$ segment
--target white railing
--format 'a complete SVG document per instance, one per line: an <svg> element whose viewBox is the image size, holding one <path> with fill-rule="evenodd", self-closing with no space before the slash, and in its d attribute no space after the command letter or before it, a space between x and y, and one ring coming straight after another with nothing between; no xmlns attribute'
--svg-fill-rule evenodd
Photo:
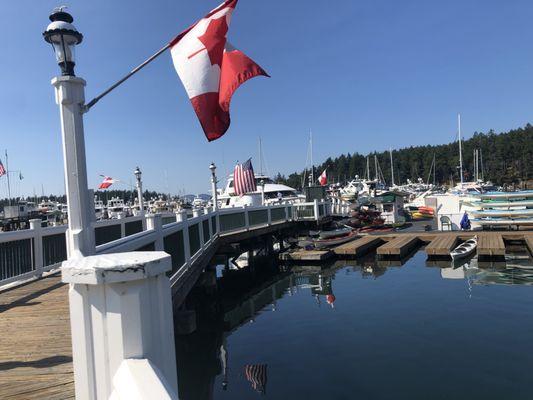
<svg viewBox="0 0 533 400"><path fill-rule="evenodd" d="M349 216L351 211L350 206L351 204L341 199L336 197L332 197L330 203L331 215L341 216L345 216L345 217Z"/></svg>
<svg viewBox="0 0 533 400"><path fill-rule="evenodd" d="M42 228L40 219L30 220L30 229L1 233L0 236L0 286L8 285L40 277L46 272L59 267L62 261L66 260L66 244L65 233L68 226L62 226Z"/></svg>
<svg viewBox="0 0 533 400"><path fill-rule="evenodd" d="M172 267L171 281L173 285L183 274L215 241L221 235L229 235L244 231L248 231L291 221L317 221L333 214L330 202L316 200L308 203L290 203L251 207L236 207L220 209L215 211L211 209L194 210L192 218L188 218L186 211L176 213L156 214L98 221L92 224L95 231L96 247L96 254L105 254L144 250L167 251L172 257ZM0 233L0 287L6 284L42 276L44 272L57 268L67 256L65 232L68 226L41 228L40 220L31 220L30 229L4 233Z"/></svg>
<svg viewBox="0 0 533 400"><path fill-rule="evenodd" d="M223 209L215 211L211 209L195 210L192 218L188 218L185 211L177 213L172 217L175 221L163 225L163 215L157 214L93 223L97 240L104 241L109 238L118 238L96 245L96 255L64 261L62 268L62 281L70 284L69 296L75 390L77 398L95 399L100 398L120 399L142 398L177 399L177 379L174 340L171 286L201 257L215 246L218 238L287 223L294 220L321 219L332 213L330 203L314 201L309 203ZM66 258L66 226L42 229L40 220L31 220L31 229L0 235L0 250L15 249L12 253L29 259L28 264L33 275L41 273L49 261L58 258ZM54 248L61 245L64 253L50 254ZM15 274L7 279L19 279L24 274Z"/></svg>

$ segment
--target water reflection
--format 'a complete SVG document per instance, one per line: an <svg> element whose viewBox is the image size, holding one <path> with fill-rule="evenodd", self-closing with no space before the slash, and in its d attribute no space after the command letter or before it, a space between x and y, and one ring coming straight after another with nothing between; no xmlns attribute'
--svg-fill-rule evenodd
<svg viewBox="0 0 533 400"><path fill-rule="evenodd" d="M480 263L474 258L455 265L449 262L422 261L421 255L398 262L377 261L373 254L357 260L341 261L320 266L295 266L291 268L277 265L275 258L251 252L238 260L238 267L220 269L218 276L216 293L208 292L201 288L194 288L186 302L186 307L197 311L197 330L192 334L175 337L178 367L179 397L186 400L221 398L251 398L268 394L276 399L276 392L287 385L298 386L278 376L292 370L295 380L305 380L311 367L301 360L305 356L297 350L278 353L278 348L283 340L310 342L309 351L319 358L324 357L337 375L347 372L333 367L337 363L350 362L351 358L341 359L350 355L358 361L352 366L353 376L357 376L355 365L364 365L372 376L383 369L385 364L375 364L373 351L390 364L395 357L403 357L404 347L419 345L408 341L421 333L415 317L430 307L439 308L441 299L447 296L455 302L457 313L464 313L459 292L448 292L449 286L435 284L435 277L442 282L464 281L470 293L475 285L531 285L533 281L533 264L528 254L523 252L508 257L505 263L492 264ZM448 329L460 332L462 328L459 324L469 319L459 318L455 322L447 306L441 310L442 317L435 316L435 336ZM390 347L386 334L390 323L396 324L399 340L407 341L405 346L400 343L396 354L381 350L379 346ZM352 332L354 343L340 333L331 337L314 337L315 332L341 332L343 324ZM416 366L421 360L414 358L421 350L407 353L409 362ZM435 345L444 354L451 349L440 348L446 340L452 340L454 335L449 335ZM408 325L411 315L400 316L405 312L414 314L412 333ZM403 302L392 302L386 296L396 296ZM431 333L431 325L424 319L424 329ZM375 340L373 346L359 347L358 343L371 343ZM252 327L267 320L269 325L261 324L261 330ZM353 383L341 381L348 391ZM419 301L433 294L436 300ZM364 381L360 381L357 390L363 390ZM317 397L323 388L317 383ZM336 354L335 359L326 359L332 354ZM294 326L296 318L302 326ZM254 346L266 346L272 353L262 348ZM290 331L288 339L282 335ZM445 320L448 325L438 325ZM363 312L364 317L356 317Z"/></svg>
<svg viewBox="0 0 533 400"><path fill-rule="evenodd" d="M530 256L526 253L522 252L508 255L505 262L487 263L488 262L480 263L476 257L470 259L462 262L448 264L448 266L441 268L441 277L444 279L465 279L471 285L489 285L493 284L500 285L533 285L533 264Z"/></svg>

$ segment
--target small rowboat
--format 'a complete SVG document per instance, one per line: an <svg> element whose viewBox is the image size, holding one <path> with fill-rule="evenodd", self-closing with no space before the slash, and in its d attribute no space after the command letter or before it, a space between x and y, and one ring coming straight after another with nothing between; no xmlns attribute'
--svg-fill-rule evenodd
<svg viewBox="0 0 533 400"><path fill-rule="evenodd" d="M475 236L475 237L464 242L451 251L450 254L453 260L466 257L474 252L477 246L477 236Z"/></svg>
<svg viewBox="0 0 533 400"><path fill-rule="evenodd" d="M321 231L318 235L320 239L328 239L341 236L344 236L350 233L353 229L350 227L343 227L345 228L341 228L329 231Z"/></svg>
<svg viewBox="0 0 533 400"><path fill-rule="evenodd" d="M357 231L354 230L343 236L326 239L315 239L311 238L299 241L297 245L302 248L307 248L305 247L311 246L318 249L321 248L325 248L342 244L355 239L358 235Z"/></svg>

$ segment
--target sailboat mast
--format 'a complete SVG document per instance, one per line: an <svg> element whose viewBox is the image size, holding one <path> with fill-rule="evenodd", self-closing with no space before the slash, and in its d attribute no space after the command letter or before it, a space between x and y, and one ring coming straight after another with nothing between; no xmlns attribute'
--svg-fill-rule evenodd
<svg viewBox="0 0 533 400"><path fill-rule="evenodd" d="M309 133L310 141L310 156L311 164L310 179L309 186L312 186L314 183L314 173L313 154L313 148L312 133L311 128Z"/></svg>
<svg viewBox="0 0 533 400"><path fill-rule="evenodd" d="M463 165L462 152L461 133L461 117L459 113L458 115L458 131L459 151L460 171L460 176L461 188L463 185Z"/></svg>
<svg viewBox="0 0 533 400"><path fill-rule="evenodd" d="M11 199L10 180L10 171L9 166L7 148L5 151L6 169L7 180L8 192L8 202L10 206L11 204Z"/></svg>
<svg viewBox="0 0 533 400"><path fill-rule="evenodd" d="M482 150L480 147L479 151L480 153L480 157L481 173L481 179L484 183L484 172L483 161L482 154Z"/></svg>
<svg viewBox="0 0 533 400"><path fill-rule="evenodd" d="M374 157L375 169L375 177L376 181L378 181L379 182L378 167L377 155L375 153Z"/></svg>
<svg viewBox="0 0 533 400"><path fill-rule="evenodd" d="M260 174L263 175L263 161L262 144L262 140L260 136L258 139L259 151L260 169Z"/></svg>
<svg viewBox="0 0 533 400"><path fill-rule="evenodd" d="M394 178L394 170L393 163L392 148L390 148L390 154L391 172L391 186L395 187Z"/></svg>
<svg viewBox="0 0 533 400"><path fill-rule="evenodd" d="M435 186L436 182L436 161L435 154L434 152L433 159L433 186Z"/></svg>
<svg viewBox="0 0 533 400"><path fill-rule="evenodd" d="M479 170L478 153L478 149L474 149L474 173L476 181L476 183L479 179Z"/></svg>
<svg viewBox="0 0 533 400"><path fill-rule="evenodd" d="M367 165L366 164L367 172L367 180L370 180L370 171L369 160L369 156L366 157Z"/></svg>

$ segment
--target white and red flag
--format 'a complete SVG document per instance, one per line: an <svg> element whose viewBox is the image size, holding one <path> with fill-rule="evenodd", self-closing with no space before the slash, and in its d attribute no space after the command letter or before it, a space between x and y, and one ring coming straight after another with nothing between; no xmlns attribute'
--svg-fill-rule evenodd
<svg viewBox="0 0 533 400"><path fill-rule="evenodd" d="M104 176L104 180L102 182L99 186L98 189L106 189L110 187L114 182L115 184L115 180L110 177Z"/></svg>
<svg viewBox="0 0 533 400"><path fill-rule="evenodd" d="M326 168L319 177L318 180L320 185L323 186L327 184L327 179Z"/></svg>
<svg viewBox="0 0 533 400"><path fill-rule="evenodd" d="M170 43L170 51L175 68L184 86L206 136L209 141L220 138L227 130L230 124L229 108L232 95L240 85L249 79L260 75L269 76L261 67L243 53L232 46L227 40L227 34L232 14L237 4L237 0L227 0L196 23L173 39Z"/></svg>

